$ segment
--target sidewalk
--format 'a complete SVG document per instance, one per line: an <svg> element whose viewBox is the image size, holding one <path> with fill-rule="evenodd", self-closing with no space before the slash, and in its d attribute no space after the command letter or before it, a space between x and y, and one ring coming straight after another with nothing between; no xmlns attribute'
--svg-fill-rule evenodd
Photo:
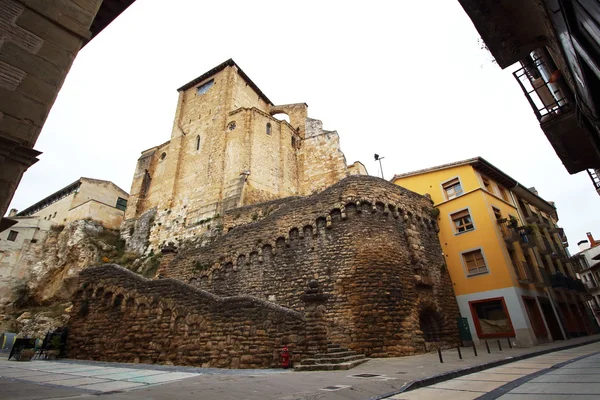
<svg viewBox="0 0 600 400"><path fill-rule="evenodd" d="M65 398L64 394L50 396L56 388L56 381L63 383L62 391L69 386L79 394L103 392L91 390L112 387L112 380L141 383L135 389L116 393L105 393L102 397L108 399L179 399L234 400L247 399L251 400L278 399L284 400L317 399L355 399L386 398L396 393L408 382L428 378L428 384L450 379L458 375L455 371L470 368L482 369L485 364L507 362L526 355L552 351L571 346L600 341L600 335L596 335L529 348L509 349L506 340L501 341L502 351L498 349L497 342L490 342L491 355L487 353L485 346L478 346L478 357L475 357L471 348L462 347L463 360L459 359L456 349L443 351L444 364L440 363L437 353L398 358L374 359L351 370L324 372L296 372L285 370L225 370L153 365L125 364L73 361L38 361L46 367L45 373L64 374L62 378L40 383L46 386L46 398ZM10 379L22 383L30 382L35 374L27 366L32 364L0 360L0 372L10 368ZM154 379L141 378L141 376L156 376L152 371L160 371L183 380L157 385ZM90 384L75 385L82 378L90 378ZM21 396L12 391L14 399L35 398L25 395ZM110 374L103 374L102 368L110 368ZM123 389L134 386L121 383ZM451 376L439 375L454 372ZM8 382L0 381L3 387ZM100 383L94 379L105 380Z"/></svg>
<svg viewBox="0 0 600 400"><path fill-rule="evenodd" d="M534 400L542 398L555 400L571 398L575 396L580 400L595 399L600 398L600 372L597 365L600 360L600 343L596 342L588 345L561 351L554 352L482 371L414 390L392 396L391 399L405 400L434 400L438 399L457 400L472 400L476 399L495 400Z"/></svg>

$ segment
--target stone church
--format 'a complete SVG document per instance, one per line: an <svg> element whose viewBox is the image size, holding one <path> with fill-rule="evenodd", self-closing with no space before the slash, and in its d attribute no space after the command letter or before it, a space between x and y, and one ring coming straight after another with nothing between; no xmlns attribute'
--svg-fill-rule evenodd
<svg viewBox="0 0 600 400"><path fill-rule="evenodd" d="M309 118L306 103L274 105L233 60L229 59L178 89L179 97L170 140L143 152L138 161L133 180L123 233L125 237L133 235L133 240L128 240L131 249L144 252L149 218L155 222L149 233L150 248L154 249L170 241L178 242L203 233L210 224L206 223L234 208L291 196L303 196L318 192L347 176L355 174L367 175L364 166L358 162L348 166L341 150L337 132L323 130L321 121ZM275 114L287 114L289 122L275 118Z"/></svg>
<svg viewBox="0 0 600 400"><path fill-rule="evenodd" d="M69 357L111 361L157 363L236 368L278 367L281 347L288 346L296 362L314 363L316 354L332 351L348 355L356 363L359 356L384 357L418 354L437 347L456 346L458 309L437 234L438 228L431 200L379 178L368 176L362 163L347 164L336 131L323 131L321 122L308 117L305 103L275 106L231 59L180 88L178 105L170 141L143 152L137 164L121 234L131 252L162 255L155 279L146 279L117 265L106 264L81 271L79 289L74 296L70 321ZM280 112L288 115L289 123L273 117Z"/></svg>

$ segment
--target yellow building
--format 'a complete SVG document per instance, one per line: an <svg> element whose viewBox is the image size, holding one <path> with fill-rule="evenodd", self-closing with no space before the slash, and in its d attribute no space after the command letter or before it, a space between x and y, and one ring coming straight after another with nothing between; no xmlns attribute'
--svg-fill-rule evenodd
<svg viewBox="0 0 600 400"><path fill-rule="evenodd" d="M481 157L393 176L392 182L421 194L429 194L438 211L439 236L462 316L468 319L470 329L474 340L498 338L512 338L518 345L529 346L553 340L559 340L591 333L592 325L585 303L585 288L576 277L566 249L566 239L561 228L557 227L558 216L554 204L539 197L534 188L528 189Z"/></svg>

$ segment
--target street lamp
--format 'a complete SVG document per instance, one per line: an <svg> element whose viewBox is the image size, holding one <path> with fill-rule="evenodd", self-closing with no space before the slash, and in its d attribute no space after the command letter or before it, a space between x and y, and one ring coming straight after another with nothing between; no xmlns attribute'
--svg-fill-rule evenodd
<svg viewBox="0 0 600 400"><path fill-rule="evenodd" d="M374 156L375 161L379 161L381 174L382 179L384 179L383 171L382 166L381 160L385 158L383 157L382 157L375 153Z"/></svg>

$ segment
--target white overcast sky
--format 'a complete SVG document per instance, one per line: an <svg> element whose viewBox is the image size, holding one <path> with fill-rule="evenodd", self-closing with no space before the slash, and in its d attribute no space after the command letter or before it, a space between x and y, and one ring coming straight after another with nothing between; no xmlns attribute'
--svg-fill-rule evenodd
<svg viewBox="0 0 600 400"><path fill-rule="evenodd" d="M590 230L600 237L599 199L586 172L569 176L546 138L510 70L502 71L478 42L479 36L457 0L405 1L255 1L138 0L79 53L34 148L43 152L39 161L26 172L10 206L21 210L82 176L112 181L129 192L136 161L141 151L169 140L177 98L177 88L231 57L275 104L307 102L310 116L322 120L326 129L338 131L348 163L360 160L373 176L380 172L372 154L384 155L383 166L386 179L401 173L480 155L526 186L535 186L543 198L557 202L560 221L570 240L571 253Z"/></svg>

